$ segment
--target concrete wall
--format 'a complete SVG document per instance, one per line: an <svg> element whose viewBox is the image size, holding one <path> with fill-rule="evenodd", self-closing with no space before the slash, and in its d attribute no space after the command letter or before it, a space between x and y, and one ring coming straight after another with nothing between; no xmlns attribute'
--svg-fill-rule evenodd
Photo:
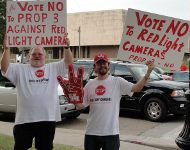
<svg viewBox="0 0 190 150"><path fill-rule="evenodd" d="M80 26L80 42L82 46L106 45L117 45L121 42L120 41L122 35L124 23L123 20L123 15L126 14L126 10L108 10L104 11L98 11L90 12L74 13L68 14L68 26L68 30L69 36L71 40L71 46L78 46L79 42L79 32L78 30Z"/></svg>
<svg viewBox="0 0 190 150"><path fill-rule="evenodd" d="M67 30L69 35L68 35L70 39L72 49L75 58L78 58L79 48L79 35L80 37L80 54L81 52L80 58L93 58L95 54L96 54L101 51L102 51L107 54L111 57L116 57L117 55L118 50L123 31L123 30L125 19L127 12L126 10L107 10L103 11L98 11L88 12L74 13L68 14L68 25ZM80 26L80 30L79 32L79 28ZM87 54L88 52L88 55L84 55Z"/></svg>
<svg viewBox="0 0 190 150"><path fill-rule="evenodd" d="M90 57L93 58L94 58L94 56L98 53L102 52L107 54L109 57L113 57L117 56L118 46L113 47L115 46L95 46L97 47L92 47L91 49L91 53Z"/></svg>

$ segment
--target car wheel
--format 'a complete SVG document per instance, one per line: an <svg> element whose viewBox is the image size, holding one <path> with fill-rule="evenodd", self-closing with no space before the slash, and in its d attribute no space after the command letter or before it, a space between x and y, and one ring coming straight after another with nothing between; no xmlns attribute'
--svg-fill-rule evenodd
<svg viewBox="0 0 190 150"><path fill-rule="evenodd" d="M167 111L166 106L164 102L158 98L154 97L156 98L151 98L147 100L144 106L144 113L147 118L152 121L163 121L166 117L167 115Z"/></svg>

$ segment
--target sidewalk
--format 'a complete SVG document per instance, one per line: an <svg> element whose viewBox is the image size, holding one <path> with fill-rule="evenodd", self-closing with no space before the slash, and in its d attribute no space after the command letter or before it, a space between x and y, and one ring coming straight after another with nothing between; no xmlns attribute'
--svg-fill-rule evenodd
<svg viewBox="0 0 190 150"><path fill-rule="evenodd" d="M148 137L137 136L127 135L122 135L121 133L120 138L121 143L120 150L161 150L179 150L179 149L175 143L175 139L163 139ZM73 130L67 129L57 128L54 142L60 144L70 145L83 148L84 138L84 133L86 132L79 130Z"/></svg>
<svg viewBox="0 0 190 150"><path fill-rule="evenodd" d="M121 143L120 150L180 150L175 143L175 138L174 138L178 133L179 131L175 131L177 132L171 134L174 134L167 138L157 138L138 136L126 135L122 135L121 133L120 137ZM86 132L79 130L74 130L59 128L57 128L56 131L54 142L54 143L68 145L74 146L78 147L83 148L84 138L84 133ZM12 131L14 124L14 123L1 122L0 120L0 133L3 134L12 136Z"/></svg>

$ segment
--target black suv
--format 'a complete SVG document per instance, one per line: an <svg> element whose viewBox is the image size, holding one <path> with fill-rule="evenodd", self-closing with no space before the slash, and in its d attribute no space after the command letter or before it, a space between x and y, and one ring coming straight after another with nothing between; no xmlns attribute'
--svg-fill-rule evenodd
<svg viewBox="0 0 190 150"><path fill-rule="evenodd" d="M143 112L146 117L147 118L152 121L162 121L166 118L168 114L182 115L186 113L186 108L185 108L187 101L185 97L185 92L188 88L189 90L189 85L184 83L172 81L164 80L155 72L153 70L147 83L144 87L141 92L135 93L134 93L132 97L126 96L128 95L123 95L120 104L120 109L123 110L133 110L141 112ZM135 83L137 83L145 74L147 69L147 65L137 64L127 63L115 62L111 62L110 65L110 74L114 76L119 76L125 79L130 82ZM86 83L89 79L93 79L96 75L92 71L86 80Z"/></svg>

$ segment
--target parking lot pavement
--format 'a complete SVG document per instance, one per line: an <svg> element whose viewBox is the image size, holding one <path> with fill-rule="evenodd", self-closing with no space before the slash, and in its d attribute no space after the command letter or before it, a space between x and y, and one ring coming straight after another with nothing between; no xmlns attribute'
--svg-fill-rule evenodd
<svg viewBox="0 0 190 150"><path fill-rule="evenodd" d="M175 139L158 138L146 137L141 136L123 135L122 134L120 135L121 143L120 150L127 150L125 149L134 150L179 150L175 143ZM56 131L55 136L54 143L68 145L74 146L78 147L83 148L84 139L84 135L85 131L81 130L74 130L61 128L57 128ZM0 121L0 133L3 134L7 135L12 136L12 129L14 125L14 123ZM177 133L172 133L175 134Z"/></svg>

